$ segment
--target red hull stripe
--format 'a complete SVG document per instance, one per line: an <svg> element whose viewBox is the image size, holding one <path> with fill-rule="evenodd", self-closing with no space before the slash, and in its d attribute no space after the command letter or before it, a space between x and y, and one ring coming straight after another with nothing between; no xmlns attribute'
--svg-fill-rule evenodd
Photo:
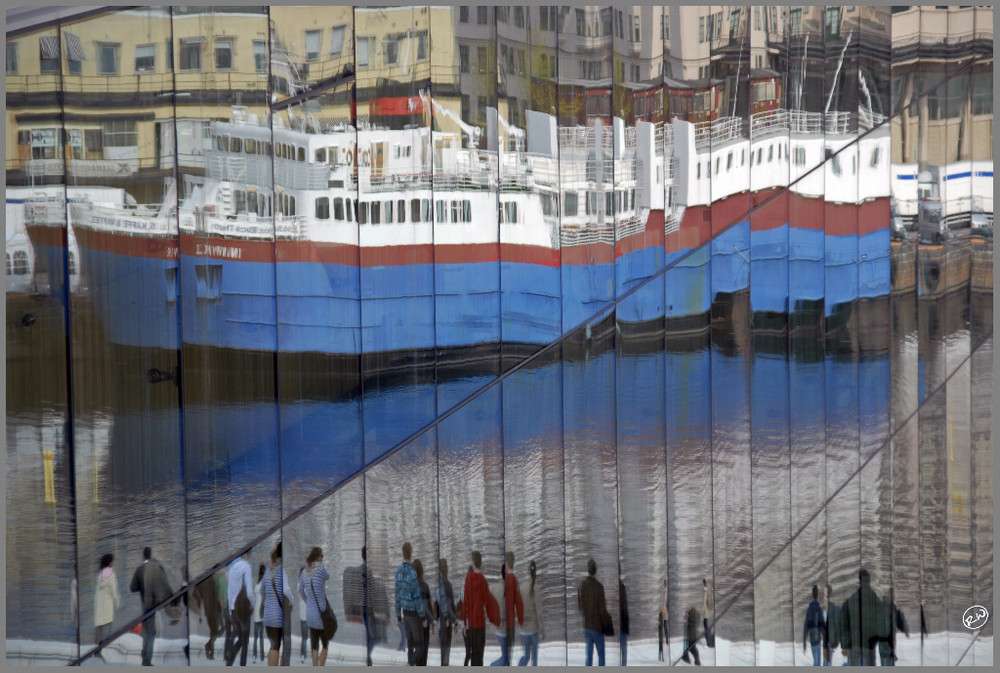
<svg viewBox="0 0 1000 673"><path fill-rule="evenodd" d="M356 245L316 242L280 241L254 241L184 235L177 238L155 238L107 233L79 227L73 229L79 244L89 249L133 257L176 259L179 251L190 256L263 263L284 262L288 263L305 262L371 267L438 263L443 264L481 263L503 261L547 266L605 264L626 254L647 248L663 246L667 254L699 246L710 240L714 228L717 232L747 213L747 194L741 194L709 207L695 206L686 209L679 230L664 237L662 210L652 211L643 231L619 241L614 245L603 243L566 247L561 250L529 245L488 243L449 245L418 244L359 249ZM860 205L834 204L785 192L751 214L751 231L764 231L788 224L798 228L824 230L827 235L864 235L888 228L890 211L888 198L879 198ZM28 233L33 243L64 247L64 228L28 226ZM774 192L763 192L757 201L762 202Z"/></svg>

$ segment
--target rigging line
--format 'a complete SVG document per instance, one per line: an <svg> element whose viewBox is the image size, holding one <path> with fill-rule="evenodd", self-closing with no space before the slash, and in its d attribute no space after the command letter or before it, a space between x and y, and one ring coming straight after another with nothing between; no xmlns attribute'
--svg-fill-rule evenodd
<svg viewBox="0 0 1000 673"><path fill-rule="evenodd" d="M740 598L791 545L832 502L847 486L854 479L859 476L866 466L882 453L887 446L891 446L892 441L899 432L908 425L910 421L917 417L919 411L939 393L944 390L948 383L986 342L983 342L974 350L964 357L938 386L926 393L923 402L900 422L899 426L883 440L881 446L862 462L856 470L838 487L834 491L786 542L781 545L770 559L738 590L722 611L716 611L715 619L708 625L712 629L722 616L737 604Z"/></svg>

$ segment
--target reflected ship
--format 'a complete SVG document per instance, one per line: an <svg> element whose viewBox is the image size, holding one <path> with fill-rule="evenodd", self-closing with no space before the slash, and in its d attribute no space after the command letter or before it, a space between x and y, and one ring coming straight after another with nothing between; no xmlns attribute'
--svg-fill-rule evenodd
<svg viewBox="0 0 1000 673"><path fill-rule="evenodd" d="M890 134L882 116L864 108L855 112L859 132L846 112L815 113L774 108L754 112L748 123L730 116L704 122L639 122L630 127L619 117L585 126L559 127L554 116L526 110L524 130L510 125L491 108L493 145L425 93L407 103L458 123L461 133L444 132L425 127L392 129L324 121L311 116L262 118L235 105L229 120L211 122L204 181L186 185L178 208L175 184L168 180L162 207L139 206L123 189L70 187L71 235L78 241L95 311L112 344L171 348L183 342L225 348L344 355L474 346L499 342L543 345L596 314L613 299L612 282L623 293L681 257L662 296L642 292L620 307L619 323L638 325L707 314L714 300L750 290L753 311L789 314L788 274L795 273L796 300L825 304L826 316L858 299L890 295L890 183L906 172L898 165L888 169ZM24 221L37 251L52 246L58 227L32 216Z"/></svg>

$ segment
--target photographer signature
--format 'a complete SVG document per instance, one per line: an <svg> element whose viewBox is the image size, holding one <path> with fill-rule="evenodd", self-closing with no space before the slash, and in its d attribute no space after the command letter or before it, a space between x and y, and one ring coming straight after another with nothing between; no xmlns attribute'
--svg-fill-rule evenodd
<svg viewBox="0 0 1000 673"><path fill-rule="evenodd" d="M969 629L976 629L982 627L987 622L989 615L985 607L978 605L974 605L967 609L963 616L963 624Z"/></svg>

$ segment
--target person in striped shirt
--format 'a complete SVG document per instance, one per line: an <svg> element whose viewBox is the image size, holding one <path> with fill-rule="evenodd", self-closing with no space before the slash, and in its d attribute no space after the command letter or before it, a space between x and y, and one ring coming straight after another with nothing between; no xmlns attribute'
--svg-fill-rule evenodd
<svg viewBox="0 0 1000 673"><path fill-rule="evenodd" d="M264 628L270 642L270 648L268 652L268 666L278 666L284 629L290 629L291 611L285 609L285 599L290 607L294 600L294 595L289 585L282 566L282 546L280 540L271 553L271 563L264 580L263 590L265 603L264 612Z"/></svg>

